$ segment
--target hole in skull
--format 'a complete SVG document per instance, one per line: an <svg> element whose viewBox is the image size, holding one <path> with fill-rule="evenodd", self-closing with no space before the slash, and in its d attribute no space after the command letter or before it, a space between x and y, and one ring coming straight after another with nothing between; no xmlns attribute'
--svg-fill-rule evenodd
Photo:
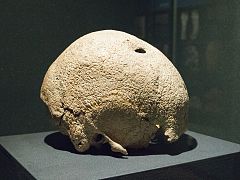
<svg viewBox="0 0 240 180"><path fill-rule="evenodd" d="M94 139L95 142L99 142L103 140L104 138L105 137L101 134L96 134L94 138Z"/></svg>
<svg viewBox="0 0 240 180"><path fill-rule="evenodd" d="M81 140L78 144L78 146L81 146L82 144Z"/></svg>
<svg viewBox="0 0 240 180"><path fill-rule="evenodd" d="M146 51L142 48L137 48L135 51L135 52L140 53L146 53Z"/></svg>

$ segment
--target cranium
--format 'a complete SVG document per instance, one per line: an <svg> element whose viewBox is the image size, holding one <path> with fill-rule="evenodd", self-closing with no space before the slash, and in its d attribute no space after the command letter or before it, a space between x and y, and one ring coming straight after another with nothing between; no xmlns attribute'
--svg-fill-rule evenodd
<svg viewBox="0 0 240 180"><path fill-rule="evenodd" d="M177 70L169 60L156 48L132 35L123 32L111 30L105 30L88 34L80 38L74 42L55 60L46 73L41 89L41 98L47 105L56 124L63 133L69 136L76 149L81 152L88 150L90 146L97 146L103 143L109 143L111 147L112 151L127 155L127 148L144 148L148 146L151 139L161 130L166 137L167 141L172 142L178 139L186 129L188 105L189 97L184 82Z"/></svg>

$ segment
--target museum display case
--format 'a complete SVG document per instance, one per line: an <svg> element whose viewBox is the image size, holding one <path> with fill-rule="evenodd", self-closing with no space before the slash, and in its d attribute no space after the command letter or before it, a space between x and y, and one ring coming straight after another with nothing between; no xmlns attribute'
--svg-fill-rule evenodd
<svg viewBox="0 0 240 180"><path fill-rule="evenodd" d="M14 0L1 2L0 11L1 28L0 93L1 112L0 123L0 179L143 179L240 179L240 173L240 60L240 29L240 2L236 0L126 0L116 1L112 0L96 1L92 0L74 1L32 1L28 0L21 2ZM76 67L70 71L63 71L75 61L79 63L79 53L88 63L97 61L96 57L103 61L98 63L94 72L108 72L104 81L94 81L88 84L88 93L94 98L93 102L87 102L92 105L102 92L111 93L105 96L111 106L104 106L104 111L100 110L92 116L91 129L86 124L81 131L81 138L92 133L91 145L83 151L80 147L85 142L78 142L80 136L71 136L70 131L78 132L78 118L88 114L82 107L87 107L83 94L78 88L90 75L83 74L88 70L76 71ZM119 75L113 75L111 67L102 71L106 61L120 73L135 76L126 78L127 91L121 94L111 90L118 82L122 88L124 76L118 81ZM61 100L52 102L51 97L56 90L62 94L68 91L67 101ZM73 106L72 97L82 102L80 113L69 107L80 107L78 103ZM114 127L109 120L104 124L99 123L102 119L115 116ZM53 68L45 75L51 65L58 57L64 59ZM157 104L154 97L163 98L163 92L171 95ZM62 89L66 79L70 88L66 91ZM169 91L159 91L159 86L170 87ZM118 112L107 109L112 106L120 108ZM60 79L60 86L54 86L52 80L56 81ZM69 93L75 88L79 90L77 95ZM74 42L81 37L90 37L86 40ZM127 44L127 48L118 45L119 41ZM148 83L162 80L166 84L159 82L155 89L155 83ZM79 72L83 73L74 80L70 80ZM91 35L83 36L95 31L98 36ZM169 106L173 110L173 114L166 110ZM157 66L164 66L154 73ZM84 64L83 68L93 66ZM132 92L140 93L135 97ZM135 106L130 108L129 101ZM176 87L173 94L171 87ZM176 117L170 120L166 117ZM157 56L161 61L156 61ZM173 65L177 68L172 70ZM59 123L55 126L54 121ZM110 49L115 49L109 53Z"/></svg>

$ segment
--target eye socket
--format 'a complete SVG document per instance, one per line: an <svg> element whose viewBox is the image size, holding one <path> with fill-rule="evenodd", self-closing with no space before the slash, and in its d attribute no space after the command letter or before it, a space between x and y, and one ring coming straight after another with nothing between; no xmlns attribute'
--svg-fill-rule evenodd
<svg viewBox="0 0 240 180"><path fill-rule="evenodd" d="M146 51L142 48L138 48L134 50L136 51L134 52L141 53L146 53Z"/></svg>
<svg viewBox="0 0 240 180"><path fill-rule="evenodd" d="M94 139L95 142L99 142L103 140L104 138L105 137L101 134L96 134L94 138Z"/></svg>
<svg viewBox="0 0 240 180"><path fill-rule="evenodd" d="M148 117L142 117L142 120L149 122L150 121Z"/></svg>

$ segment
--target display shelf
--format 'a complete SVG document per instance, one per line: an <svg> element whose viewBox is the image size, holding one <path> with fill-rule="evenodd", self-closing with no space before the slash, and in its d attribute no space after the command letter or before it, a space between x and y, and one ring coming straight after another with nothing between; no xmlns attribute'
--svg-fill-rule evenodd
<svg viewBox="0 0 240 180"><path fill-rule="evenodd" d="M119 154L112 153L107 145L99 149L92 149L83 154L76 152L68 138L58 132L46 132L30 134L7 136L0 137L1 151L1 157L0 161L1 169L9 169L1 173L6 177L28 177L24 179L86 179L123 178L136 179L140 176L147 179L156 179L156 176L167 174L171 177L174 173L179 172L178 176L186 177L187 174L192 177L204 177L204 174L200 175L196 174L199 161L199 167L204 173L203 169L208 163L212 167L215 161L217 165L221 165L219 158L223 158L222 162L228 163L228 167L232 167L236 169L239 164L239 157L240 145L235 143L230 142L189 131L187 131L178 142L171 144L151 144L149 148L144 150L129 150L129 156L122 156ZM5 166L6 162L10 165ZM16 169L11 170L12 167Z"/></svg>

